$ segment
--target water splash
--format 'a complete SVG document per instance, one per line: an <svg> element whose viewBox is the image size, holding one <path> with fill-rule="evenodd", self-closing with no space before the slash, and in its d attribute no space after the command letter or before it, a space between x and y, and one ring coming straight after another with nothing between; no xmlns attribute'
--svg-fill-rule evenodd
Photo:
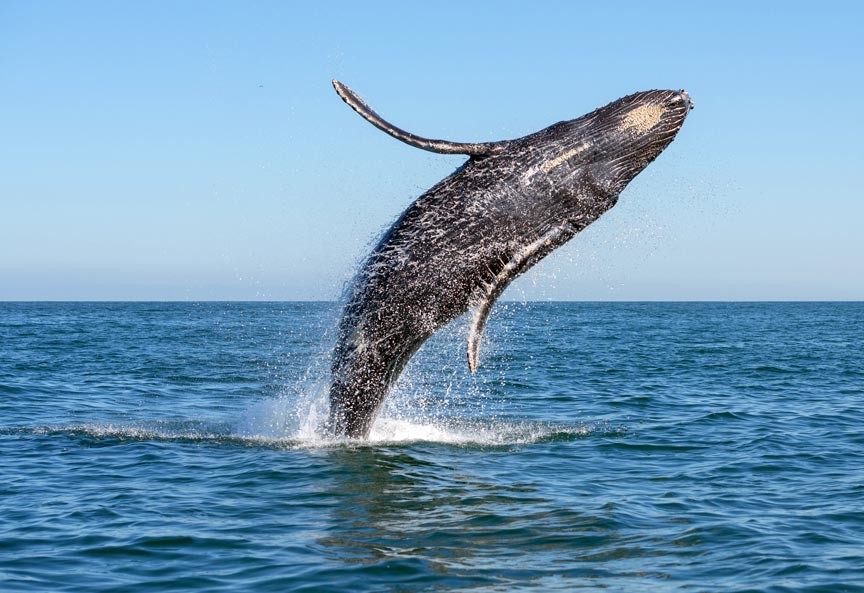
<svg viewBox="0 0 864 593"><path fill-rule="evenodd" d="M327 416L326 391L322 391L317 398L302 398L302 406L289 396L260 402L246 411L238 422L235 433L239 438L271 442L280 442L301 448L375 446L398 445L417 443L434 443L450 445L503 446L523 445L541 442L574 440L596 433L620 432L621 428L612 428L604 424L559 424L531 421L516 421L494 417L478 418L452 418L440 413L440 408L431 414L411 405L411 400L395 397L374 424L368 438L364 440L334 437L321 428Z"/></svg>
<svg viewBox="0 0 864 593"><path fill-rule="evenodd" d="M237 422L234 430L237 435L244 438L258 438L266 440L299 441L315 442L328 440L324 426L329 409L326 384L322 382L313 386L310 390L300 393L298 397L293 397L287 394L277 398L264 400L255 404L243 412Z"/></svg>

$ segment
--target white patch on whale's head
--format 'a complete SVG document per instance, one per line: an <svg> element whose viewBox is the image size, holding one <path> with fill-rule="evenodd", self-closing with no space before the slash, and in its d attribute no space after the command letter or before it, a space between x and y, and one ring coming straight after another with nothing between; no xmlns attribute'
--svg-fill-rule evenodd
<svg viewBox="0 0 864 593"><path fill-rule="evenodd" d="M623 131L633 130L640 133L646 132L650 130L659 123L666 110L665 105L650 103L652 104L639 105L627 113L624 117L619 127Z"/></svg>

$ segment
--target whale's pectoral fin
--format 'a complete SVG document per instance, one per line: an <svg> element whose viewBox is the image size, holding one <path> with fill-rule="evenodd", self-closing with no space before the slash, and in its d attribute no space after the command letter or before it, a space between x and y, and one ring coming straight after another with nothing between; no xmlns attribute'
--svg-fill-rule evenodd
<svg viewBox="0 0 864 593"><path fill-rule="evenodd" d="M512 281L556 248L568 240L575 233L575 229L568 225L563 225L548 232L532 243L520 249L490 282L484 283L473 302L474 313L468 339L467 357L470 371L474 373L478 367L480 344L492 307L498 298Z"/></svg>
<svg viewBox="0 0 864 593"><path fill-rule="evenodd" d="M492 298L486 300L479 304L475 310L470 330L468 341L467 356L470 373L475 373L479 363L479 352L481 339L493 305L496 299Z"/></svg>
<svg viewBox="0 0 864 593"><path fill-rule="evenodd" d="M351 89L337 80L332 80L333 86L343 101L370 123L393 137L414 147L433 152L445 154L464 154L474 156L487 156L501 153L510 143L506 141L483 143L462 143L424 138L405 131L386 121L373 110Z"/></svg>

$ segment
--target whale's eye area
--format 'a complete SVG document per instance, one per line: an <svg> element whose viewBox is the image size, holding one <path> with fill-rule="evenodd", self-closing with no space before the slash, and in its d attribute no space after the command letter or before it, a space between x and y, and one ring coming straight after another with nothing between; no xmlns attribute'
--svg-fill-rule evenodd
<svg viewBox="0 0 864 593"><path fill-rule="evenodd" d="M653 103L638 106L626 114L623 119L620 128L623 132L632 130L641 133L647 132L659 123L666 110L664 106L660 104Z"/></svg>

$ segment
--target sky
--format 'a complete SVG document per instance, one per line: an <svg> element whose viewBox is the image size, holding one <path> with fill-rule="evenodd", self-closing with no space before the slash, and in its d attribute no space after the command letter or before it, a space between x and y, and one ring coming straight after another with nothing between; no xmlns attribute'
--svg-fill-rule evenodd
<svg viewBox="0 0 864 593"><path fill-rule="evenodd" d="M696 105L674 143L625 190L615 208L516 282L504 297L518 300L864 300L864 197L859 174L864 164L864 8L855 2L727 2L723 3L555 2L64 2L0 1L0 300L336 300L375 240L415 198L463 163L464 157L426 153L393 140L358 117L333 93L331 79L345 81L390 122L421 135L460 141L512 139L583 114L628 93L655 88L687 89Z"/></svg>

